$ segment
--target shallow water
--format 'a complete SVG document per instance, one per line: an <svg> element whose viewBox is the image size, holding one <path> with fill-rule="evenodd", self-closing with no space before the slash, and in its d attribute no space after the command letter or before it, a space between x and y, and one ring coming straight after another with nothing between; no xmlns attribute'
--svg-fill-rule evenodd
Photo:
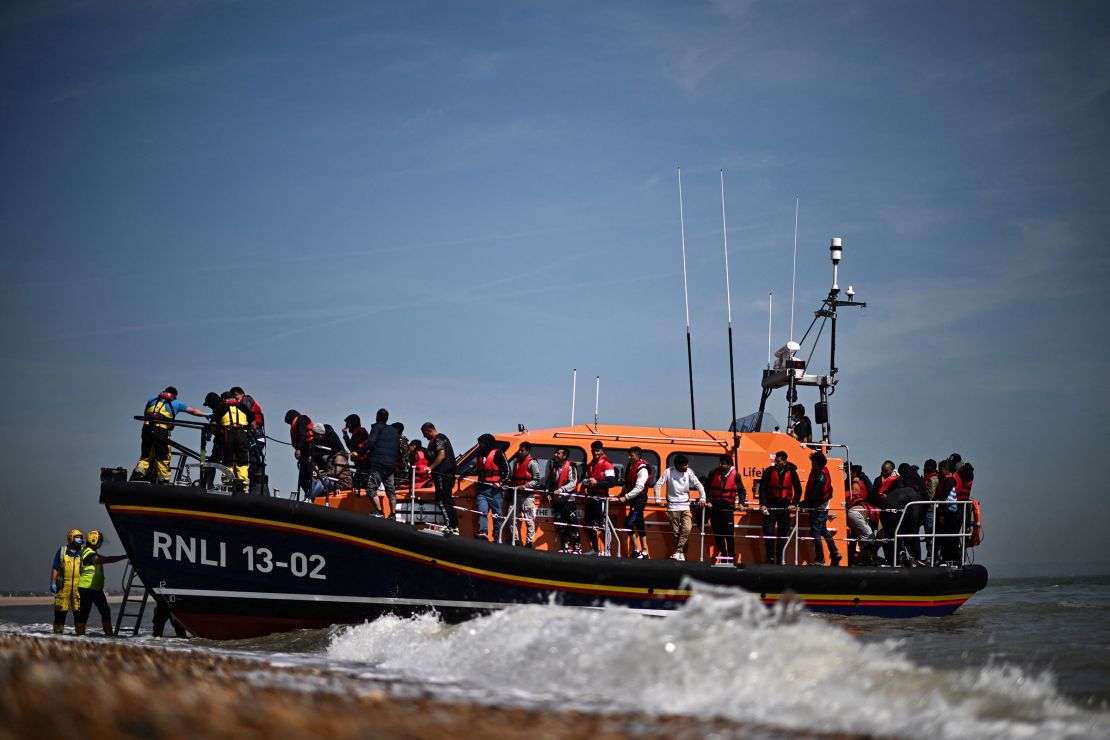
<svg viewBox="0 0 1110 740"><path fill-rule="evenodd" d="M684 609L663 618L643 617L621 609L581 610L561 607L521 606L458 625L445 625L431 615L410 619L384 618L358 626L297 632L244 641L164 640L141 635L137 642L255 658L260 668L249 679L263 684L279 680L268 665L295 665L318 670L306 674L297 687L324 691L340 680L371 690L385 686L399 695L430 695L445 699L554 709L615 710L724 718L783 730L837 731L917 737L1110 737L1110 578L997 580L951 617L894 620L816 616L791 608L766 609L751 595L700 588ZM50 606L0 608L0 629L48 635Z"/></svg>

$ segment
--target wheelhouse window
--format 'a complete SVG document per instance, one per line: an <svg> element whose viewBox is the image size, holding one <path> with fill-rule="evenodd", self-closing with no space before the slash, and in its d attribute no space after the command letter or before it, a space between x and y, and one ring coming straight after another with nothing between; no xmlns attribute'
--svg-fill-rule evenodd
<svg viewBox="0 0 1110 740"><path fill-rule="evenodd" d="M619 449L606 447L605 452L609 460L614 466L617 479L623 483L628 457L628 449ZM650 466L652 475L652 481L658 480L660 469L660 459L658 454L651 450L643 449L642 454L642 460Z"/></svg>
<svg viewBox="0 0 1110 740"><path fill-rule="evenodd" d="M708 484L710 473L719 466L719 457L723 451L711 454L705 453L677 452L670 454L667 459L667 467L674 467L674 459L680 454L684 455L688 458L690 468L704 485Z"/></svg>
<svg viewBox="0 0 1110 740"><path fill-rule="evenodd" d="M477 462L477 445L466 452L459 460L457 464L457 474L463 476L471 476L475 474ZM495 446L503 452L506 451L510 443L507 441L495 440Z"/></svg>

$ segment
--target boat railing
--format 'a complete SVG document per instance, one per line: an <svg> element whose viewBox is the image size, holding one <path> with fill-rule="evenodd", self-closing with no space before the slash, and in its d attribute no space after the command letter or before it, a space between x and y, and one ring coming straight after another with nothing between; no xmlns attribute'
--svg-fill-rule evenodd
<svg viewBox="0 0 1110 740"><path fill-rule="evenodd" d="M973 500L940 500L938 501L910 501L901 511L893 538L895 543L896 555L901 552L901 542L916 539L920 541L921 537L919 533L899 534L907 514L911 507L928 509L933 516L933 523L925 537L930 541L929 554L929 566L935 566L937 551L937 539L947 539L958 538L960 546L960 565L966 561L968 544L972 535L969 514L973 514ZM960 511L962 515L957 530L950 532L938 532L938 507L946 507L949 513Z"/></svg>

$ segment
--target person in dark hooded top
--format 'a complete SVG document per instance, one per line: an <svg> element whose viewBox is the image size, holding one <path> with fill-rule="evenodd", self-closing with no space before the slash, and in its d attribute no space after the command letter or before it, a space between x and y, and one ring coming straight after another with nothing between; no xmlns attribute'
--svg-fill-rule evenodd
<svg viewBox="0 0 1110 740"><path fill-rule="evenodd" d="M202 432L201 440L202 452L209 439L213 440L211 454L206 456L206 463L219 463L223 456L222 446L223 442L223 435L219 434L218 426L211 422ZM211 411L213 419L222 404L221 395L213 392L207 392L203 405ZM214 488L216 468L201 468L200 479L203 487L207 490Z"/></svg>
<svg viewBox="0 0 1110 740"><path fill-rule="evenodd" d="M905 536L916 534L919 527L919 507L906 506L912 502L921 500L923 494L917 488L922 482L915 467L904 463L898 468L899 472L890 489L883 496L882 510L880 516L884 538L890 541L883 543L882 549L887 562L891 564L908 564L920 562L920 540L916 538L909 538ZM904 537L896 539L896 534Z"/></svg>
<svg viewBox="0 0 1110 740"><path fill-rule="evenodd" d="M490 434L482 434L478 439L477 445L475 473L478 481L477 493L478 527L475 537L488 540L488 514L492 512L494 537L498 537L503 519L504 501L503 485L509 473L508 461L504 453L496 444L495 438Z"/></svg>
<svg viewBox="0 0 1110 740"><path fill-rule="evenodd" d="M291 445L294 450L294 455L298 463L298 489L308 496L311 490L313 475L312 446L315 437L312 420L306 415L290 408L284 417L285 423L290 424L290 431Z"/></svg>

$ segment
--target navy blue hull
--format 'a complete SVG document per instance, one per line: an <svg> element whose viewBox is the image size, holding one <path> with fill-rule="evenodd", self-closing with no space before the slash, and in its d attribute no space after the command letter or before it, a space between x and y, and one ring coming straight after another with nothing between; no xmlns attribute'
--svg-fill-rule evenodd
<svg viewBox="0 0 1110 740"><path fill-rule="evenodd" d="M986 569L811 568L763 566L716 568L703 563L584 557L542 552L462 538L443 538L402 524L309 504L271 498L209 494L195 489L137 483L103 483L101 493L121 541L140 577L193 633L215 639L250 637L283 630L365 621L385 613L408 614L435 609L448 620L460 620L512 604L553 603L589 608L610 604L656 613L679 607L690 594L687 578L745 589L771 603L787 592L797 593L815 610L843 613L906 616L949 613L986 584Z"/></svg>

